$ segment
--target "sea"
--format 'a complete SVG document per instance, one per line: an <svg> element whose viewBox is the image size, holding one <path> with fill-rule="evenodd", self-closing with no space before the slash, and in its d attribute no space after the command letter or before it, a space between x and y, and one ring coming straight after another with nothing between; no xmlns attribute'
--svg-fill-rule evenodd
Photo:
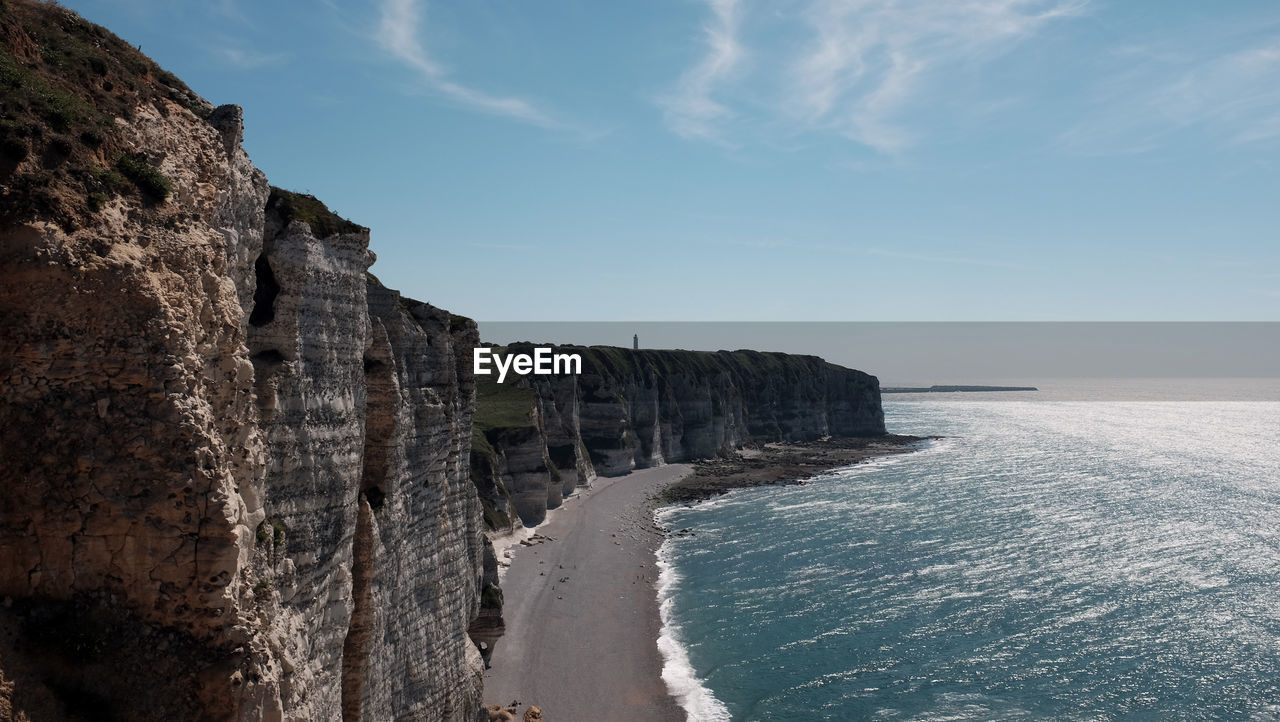
<svg viewBox="0 0 1280 722"><path fill-rule="evenodd" d="M933 436L914 452L835 471L800 485L737 490L708 502L658 511L657 522L673 531L659 552L664 680L693 720L1063 720L1280 719L1280 380L1276 379L1028 380L1039 392L885 395L886 426L891 433Z"/></svg>

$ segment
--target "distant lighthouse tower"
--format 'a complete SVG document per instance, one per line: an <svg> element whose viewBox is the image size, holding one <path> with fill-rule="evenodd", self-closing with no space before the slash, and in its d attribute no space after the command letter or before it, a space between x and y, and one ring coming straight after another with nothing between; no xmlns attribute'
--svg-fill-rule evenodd
<svg viewBox="0 0 1280 722"><path fill-rule="evenodd" d="M638 333L633 336L633 350L639 350Z"/></svg>

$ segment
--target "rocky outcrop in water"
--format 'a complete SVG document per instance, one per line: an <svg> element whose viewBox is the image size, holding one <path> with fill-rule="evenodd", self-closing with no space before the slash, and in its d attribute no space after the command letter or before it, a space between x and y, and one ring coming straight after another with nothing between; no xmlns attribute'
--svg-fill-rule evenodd
<svg viewBox="0 0 1280 722"><path fill-rule="evenodd" d="M0 464L0 707L36 719L473 719L480 708L480 654L466 632L482 611L486 555L480 504L469 477L473 385L468 352L477 342L474 323L385 289L367 275L369 232L330 213L314 198L272 189L241 148L241 113L233 106L214 108L111 34L54 5L8 0L0 8L0 72L7 85L0 150Z"/></svg>
<svg viewBox="0 0 1280 722"><path fill-rule="evenodd" d="M475 446L488 445L483 455L473 450L473 479L485 490L486 508L509 496L512 506L501 508L497 516L531 526L542 522L547 510L559 506L563 495L597 475L622 475L633 469L724 455L746 442L808 441L825 437L860 437L884 435L885 430L877 378L829 363L817 357L749 351L713 352L636 350L608 347L557 347L556 353L578 353L583 359L582 375L527 376L501 384L489 379L481 380L477 424L484 436ZM506 353L530 353L531 346L518 344L507 347Z"/></svg>

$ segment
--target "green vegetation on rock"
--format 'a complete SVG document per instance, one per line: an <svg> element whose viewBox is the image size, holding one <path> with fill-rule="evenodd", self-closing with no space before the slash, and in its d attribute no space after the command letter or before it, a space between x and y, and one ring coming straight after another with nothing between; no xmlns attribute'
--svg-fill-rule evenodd
<svg viewBox="0 0 1280 722"><path fill-rule="evenodd" d="M367 228L345 219L333 212L322 202L312 195L293 192L272 186L268 202L268 208L278 213L285 225L294 220L308 223L315 238L324 238L339 234L352 234L368 232Z"/></svg>
<svg viewBox="0 0 1280 722"><path fill-rule="evenodd" d="M478 482L479 478L488 478L495 481L500 467L500 458L482 429L473 424L470 464L474 481ZM481 492L480 497L483 518L487 527L493 530L509 528L515 522L510 515L498 509L493 498ZM505 490L499 483L494 484L500 490L505 497Z"/></svg>
<svg viewBox="0 0 1280 722"><path fill-rule="evenodd" d="M19 129L27 131L28 135L43 134L41 124L57 133L66 133L80 125L105 123L108 119L93 108L83 99L54 84L48 76L19 62L6 47L0 54L0 85L6 92L3 109L5 124L9 130ZM32 124L22 127L23 120Z"/></svg>
<svg viewBox="0 0 1280 722"><path fill-rule="evenodd" d="M516 386L511 383L499 384L490 377L481 377L476 380L476 409L473 424L483 432L497 429L522 428L534 426L533 410L535 405L536 391L530 388Z"/></svg>
<svg viewBox="0 0 1280 722"><path fill-rule="evenodd" d="M117 169L137 187L148 200L157 201L166 199L172 193L172 187L168 178L146 160L143 156L136 154L123 154L116 164Z"/></svg>
<svg viewBox="0 0 1280 722"><path fill-rule="evenodd" d="M450 313L450 332L455 333L465 328L467 324L472 323L472 318Z"/></svg>
<svg viewBox="0 0 1280 722"><path fill-rule="evenodd" d="M264 544L271 543L276 546L280 545L284 542L286 535L286 531L283 522L277 518L271 517L260 523L256 532L257 541Z"/></svg>
<svg viewBox="0 0 1280 722"><path fill-rule="evenodd" d="M584 372L594 372L617 378L634 378L649 371L665 378L680 374L693 378L704 378L727 374L737 379L757 378L767 374L780 372L787 376L806 376L821 368L825 368L830 365L814 356L744 350L732 351L638 350L607 346L580 346L567 345L554 347L558 353L576 353L582 355ZM531 353L535 345L525 342L508 344L508 353Z"/></svg>
<svg viewBox="0 0 1280 722"><path fill-rule="evenodd" d="M112 198L130 193L135 186L144 200L158 201L169 195L169 182L147 159L128 155L131 149L123 140L115 119L133 120L140 106L151 105L168 115L175 104L204 119L212 107L176 78L134 48L105 29L52 2L5 0L0 9L0 226L41 218L51 220L69 230L82 225ZM118 170L133 183L122 183L109 176Z"/></svg>
<svg viewBox="0 0 1280 722"><path fill-rule="evenodd" d="M492 478L505 498L506 493L497 477L501 462L494 445L502 445L506 436L514 430L516 434L536 426L534 415L537 393L534 389L507 384L499 384L490 377L476 377L476 404L473 420L471 458L472 473L478 477ZM480 494L485 523L491 529L509 528L515 521L513 516L498 509L494 500L484 493ZM451 316L451 327L456 321L469 322L464 317Z"/></svg>
<svg viewBox="0 0 1280 722"><path fill-rule="evenodd" d="M481 594L481 609L492 609L501 610L504 603L503 594L500 588L493 584L485 584Z"/></svg>

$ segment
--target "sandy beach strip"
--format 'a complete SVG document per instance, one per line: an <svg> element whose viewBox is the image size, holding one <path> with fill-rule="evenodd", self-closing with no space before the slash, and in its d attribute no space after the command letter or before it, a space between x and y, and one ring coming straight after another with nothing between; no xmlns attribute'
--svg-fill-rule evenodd
<svg viewBox="0 0 1280 722"><path fill-rule="evenodd" d="M686 716L661 680L663 660L656 645L661 626L657 595L656 551L665 537L652 526L657 492L692 471L688 464L675 464L595 480L591 487L571 497L535 531L548 541L510 547L512 559L503 579L505 634L497 643L483 683L486 704L538 705L549 722L592 720L611 722L684 720Z"/></svg>

